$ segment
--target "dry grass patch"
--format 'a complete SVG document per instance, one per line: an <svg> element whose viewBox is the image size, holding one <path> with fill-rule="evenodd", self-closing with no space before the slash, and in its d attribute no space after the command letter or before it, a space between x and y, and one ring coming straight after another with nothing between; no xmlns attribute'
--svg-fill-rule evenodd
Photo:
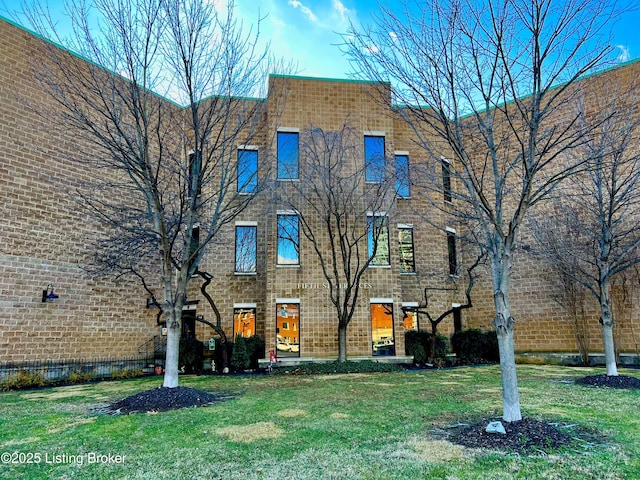
<svg viewBox="0 0 640 480"><path fill-rule="evenodd" d="M227 438L229 441L241 443L252 443L256 441L267 439L278 439L284 435L284 431L272 422L260 422L258 423L241 426L229 426L218 430L219 434Z"/></svg>
<svg viewBox="0 0 640 480"><path fill-rule="evenodd" d="M338 412L337 412L330 414L330 418L335 419L346 419L350 417L348 416L350 415Z"/></svg>
<svg viewBox="0 0 640 480"><path fill-rule="evenodd" d="M277 412L277 415L283 417L288 418L303 417L308 415L308 412L304 410L300 409L285 409Z"/></svg>
<svg viewBox="0 0 640 480"><path fill-rule="evenodd" d="M409 442L409 445L413 450L416 456L422 460L432 463L444 463L452 461L460 461L465 459L465 448L445 440L434 440L414 439Z"/></svg>

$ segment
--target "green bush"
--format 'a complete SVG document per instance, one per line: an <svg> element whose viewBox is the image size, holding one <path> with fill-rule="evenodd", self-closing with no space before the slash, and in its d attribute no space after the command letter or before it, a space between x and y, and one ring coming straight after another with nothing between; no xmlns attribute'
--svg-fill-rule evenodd
<svg viewBox="0 0 640 480"><path fill-rule="evenodd" d="M235 342L233 346L233 351L231 356L230 363L232 369L237 372L242 372L249 369L250 363L250 359L249 355L247 351L246 339L239 334L235 337Z"/></svg>
<svg viewBox="0 0 640 480"><path fill-rule="evenodd" d="M263 358L265 358L265 349L266 345L265 341L262 337L258 335L254 335L245 339L247 353L250 359L250 363L249 368L254 369L258 369L259 365L258 361Z"/></svg>
<svg viewBox="0 0 640 480"><path fill-rule="evenodd" d="M405 350L409 356L414 356L414 364L422 365L427 363L431 347L431 332L420 330L421 331L413 330L405 333ZM446 336L438 333L436 337L435 354L435 363L444 363L446 360L446 356L450 349L449 342Z"/></svg>
<svg viewBox="0 0 640 480"><path fill-rule="evenodd" d="M451 340L451 345L458 362L464 364L491 363L497 362L499 359L498 345L495 331L488 331L484 332L478 329L469 329L453 333Z"/></svg>
<svg viewBox="0 0 640 480"><path fill-rule="evenodd" d="M312 363L308 363L298 366L277 368L273 370L273 374L298 375L329 374L391 372L400 371L404 369L400 365L391 363L380 363L368 360L354 362L350 361L344 362Z"/></svg>
<svg viewBox="0 0 640 480"><path fill-rule="evenodd" d="M46 382L38 372L31 372L27 370L20 370L14 375L10 376L7 380L0 382L0 391L37 388L45 386Z"/></svg>

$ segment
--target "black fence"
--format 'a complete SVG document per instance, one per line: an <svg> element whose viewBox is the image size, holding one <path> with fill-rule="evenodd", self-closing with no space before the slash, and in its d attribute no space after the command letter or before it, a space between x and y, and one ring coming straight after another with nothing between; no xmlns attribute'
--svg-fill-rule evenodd
<svg viewBox="0 0 640 480"><path fill-rule="evenodd" d="M88 359L84 358L19 362L0 362L0 383L10 382L21 376L27 376L34 379L41 379L44 384L77 383L84 381L100 380L114 378L126 378L140 376L154 373L154 360L145 356L133 356L129 357L99 357Z"/></svg>

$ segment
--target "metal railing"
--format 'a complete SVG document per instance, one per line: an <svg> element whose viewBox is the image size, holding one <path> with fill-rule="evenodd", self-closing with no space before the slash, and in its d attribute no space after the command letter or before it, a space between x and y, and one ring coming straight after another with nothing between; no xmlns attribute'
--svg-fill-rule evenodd
<svg viewBox="0 0 640 480"><path fill-rule="evenodd" d="M153 359L146 356L130 356L128 357L105 357L83 358L16 362L0 362L0 382L6 382L22 374L41 378L45 384L52 384L109 379L110 378L126 378L130 376L137 376L153 373Z"/></svg>

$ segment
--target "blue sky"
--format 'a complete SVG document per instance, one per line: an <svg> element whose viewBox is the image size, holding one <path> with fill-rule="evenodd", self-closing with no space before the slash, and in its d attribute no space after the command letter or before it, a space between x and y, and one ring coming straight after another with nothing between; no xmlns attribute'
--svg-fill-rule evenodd
<svg viewBox="0 0 640 480"><path fill-rule="evenodd" d="M369 23L373 11L377 10L377 2L373 0L236 0L238 14L247 25L256 23L258 17L263 17L261 28L262 38L270 40L272 52L277 56L297 62L299 75L332 78L348 78L350 70L349 64L336 45L341 41L339 34L347 31L350 20L356 25ZM640 22L640 11L625 14L615 26L613 44L617 46L621 62L640 57L640 39L638 33ZM63 28L66 20L62 9L63 0L48 0L48 6ZM6 12L16 10L20 4L20 0L0 0L0 14L7 16ZM226 0L209 0L220 5ZM393 0L388 0L389 5L394 6Z"/></svg>

